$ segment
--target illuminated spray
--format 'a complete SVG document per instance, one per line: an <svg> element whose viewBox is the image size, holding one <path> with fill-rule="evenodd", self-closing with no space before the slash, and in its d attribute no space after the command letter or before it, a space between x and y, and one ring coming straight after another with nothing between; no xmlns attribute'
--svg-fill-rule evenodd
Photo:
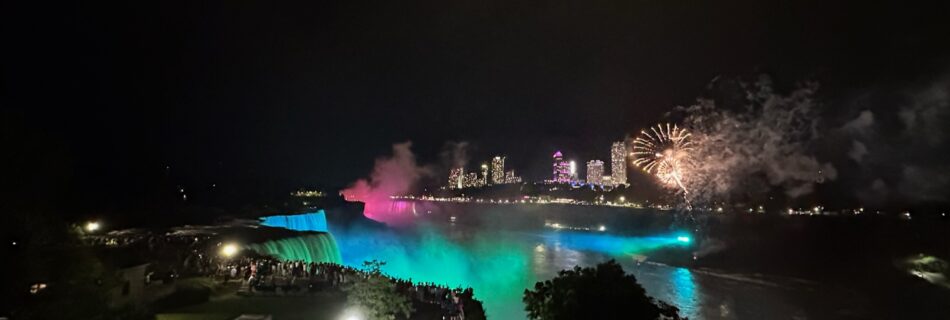
<svg viewBox="0 0 950 320"><path fill-rule="evenodd" d="M415 158L411 150L411 141L393 145L393 155L389 157L384 157L377 159L373 170L369 178L358 180L348 188L340 191L346 200L363 202L365 204L364 215L371 219L393 225L404 225L410 223L412 217L391 210L392 202L391 196L405 194L411 191L411 187L422 177L430 175L431 171L427 168L417 165Z"/></svg>

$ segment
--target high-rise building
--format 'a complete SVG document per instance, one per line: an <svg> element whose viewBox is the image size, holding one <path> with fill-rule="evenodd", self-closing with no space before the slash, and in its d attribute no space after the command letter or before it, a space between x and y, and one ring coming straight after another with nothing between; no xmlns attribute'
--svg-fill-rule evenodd
<svg viewBox="0 0 950 320"><path fill-rule="evenodd" d="M505 183L508 184L513 184L522 182L521 177L516 176L514 170L510 170L505 173Z"/></svg>
<svg viewBox="0 0 950 320"><path fill-rule="evenodd" d="M489 167L487 164L483 163L481 166L481 177L479 182L479 186L484 186L488 184L489 177Z"/></svg>
<svg viewBox="0 0 950 320"><path fill-rule="evenodd" d="M467 188L474 187L478 187L479 185L479 181L478 174L475 172L471 172L464 175L464 181L463 186Z"/></svg>
<svg viewBox="0 0 950 320"><path fill-rule="evenodd" d="M491 171L492 175L492 180L491 178L493 184L505 184L505 173L504 168L505 156L497 156L493 158L492 163Z"/></svg>
<svg viewBox="0 0 950 320"><path fill-rule="evenodd" d="M556 151L553 155L553 170L552 183L569 183L571 179L570 170L570 164L566 161L563 160L563 156L560 151Z"/></svg>
<svg viewBox="0 0 950 320"><path fill-rule="evenodd" d="M461 166L457 168L454 168L450 170L448 181L448 187L451 189L459 189L463 188L464 184L464 170Z"/></svg>
<svg viewBox="0 0 950 320"><path fill-rule="evenodd" d="M620 141L618 142L614 142L611 149L611 178L613 185L623 185L627 184L627 162L626 164L627 151L625 142Z"/></svg>
<svg viewBox="0 0 950 320"><path fill-rule="evenodd" d="M604 165L603 161L599 160L592 160L587 162L587 182L592 185L603 185L603 181Z"/></svg>

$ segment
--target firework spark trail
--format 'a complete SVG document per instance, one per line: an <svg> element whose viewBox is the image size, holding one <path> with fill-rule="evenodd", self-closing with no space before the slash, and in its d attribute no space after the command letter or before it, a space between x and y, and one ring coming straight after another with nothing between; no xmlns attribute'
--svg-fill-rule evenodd
<svg viewBox="0 0 950 320"><path fill-rule="evenodd" d="M674 125L667 124L651 127L649 131L643 130L640 136L634 140L633 145L635 159L633 163L647 172L655 176L667 186L676 187L682 191L688 208L692 206L688 197L689 192L682 180L685 171L688 171L692 161L690 153L693 147L689 132Z"/></svg>

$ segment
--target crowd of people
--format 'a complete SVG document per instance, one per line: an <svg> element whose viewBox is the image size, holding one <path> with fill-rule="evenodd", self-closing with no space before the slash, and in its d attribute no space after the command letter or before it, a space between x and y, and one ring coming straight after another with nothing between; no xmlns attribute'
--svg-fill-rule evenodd
<svg viewBox="0 0 950 320"><path fill-rule="evenodd" d="M308 292L314 292L327 288L337 288L346 282L348 277L356 276L360 270L340 265L329 263L310 263L302 261L286 261L265 257L246 257L222 261L213 276L225 282L236 280L242 281L242 292L249 294L298 294Z"/></svg>
<svg viewBox="0 0 950 320"><path fill-rule="evenodd" d="M294 261L284 261L268 257L243 257L220 261L214 277L224 282L228 282L237 280L242 282L241 294L252 295L300 295L312 293L327 289L339 289L356 277L367 277L366 272L355 268L333 263ZM473 289L451 288L433 283L414 283L410 280L390 278L398 292L415 301L439 306L445 319L464 320L464 308L474 301Z"/></svg>
<svg viewBox="0 0 950 320"><path fill-rule="evenodd" d="M464 289L460 288L450 289L449 287L438 285L434 283L423 283L413 284L411 280L404 280L394 279L398 291L417 301L437 305L441 308L443 314L445 319L460 320L464 319L465 310L465 306L474 302L474 294L471 288Z"/></svg>

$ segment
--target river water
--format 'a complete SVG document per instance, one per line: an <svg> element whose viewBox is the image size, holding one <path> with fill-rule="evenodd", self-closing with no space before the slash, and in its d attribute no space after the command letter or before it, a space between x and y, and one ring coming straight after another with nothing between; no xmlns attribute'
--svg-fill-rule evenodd
<svg viewBox="0 0 950 320"><path fill-rule="evenodd" d="M476 297L484 302L486 311L490 319L523 319L525 315L521 298L525 289L533 287L534 283L555 277L558 271L576 266L592 266L610 259L618 261L628 273L634 274L649 295L677 306L683 315L693 319L822 319L859 304L848 292L802 281L675 267L652 261L650 255L657 249L692 251L692 243L684 242L681 233L666 233L644 236L631 236L593 227L588 230L575 230L559 227L498 228L482 225L466 225L442 218L423 219L399 228L330 228L338 247L343 264L361 268L363 261L374 260L386 261L383 271L393 276L410 279L416 282L432 282L444 285L474 288Z"/></svg>

